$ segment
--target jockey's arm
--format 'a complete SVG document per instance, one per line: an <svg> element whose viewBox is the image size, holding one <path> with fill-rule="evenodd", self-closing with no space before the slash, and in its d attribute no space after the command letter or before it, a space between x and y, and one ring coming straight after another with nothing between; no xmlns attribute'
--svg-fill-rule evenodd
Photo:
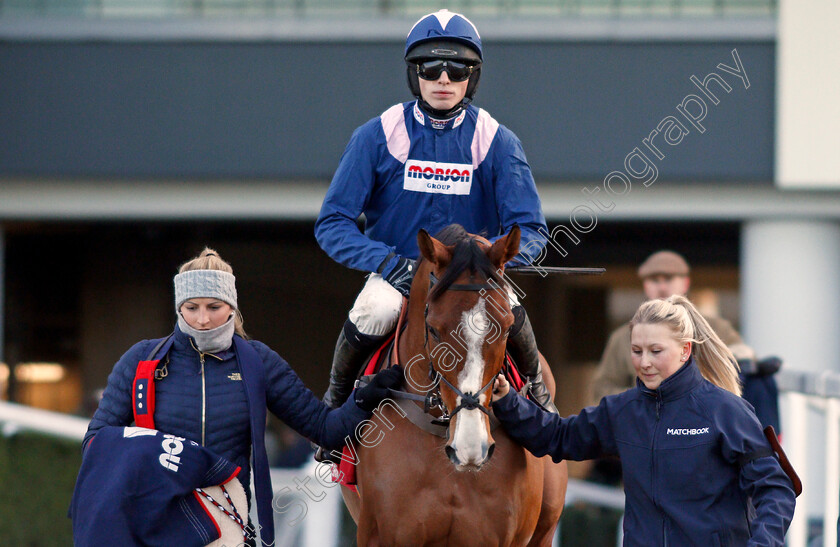
<svg viewBox="0 0 840 547"><path fill-rule="evenodd" d="M355 131L347 146L324 199L320 213L315 225L315 237L322 249L334 260L347 267L368 272L375 272L386 258L394 249L384 243L372 240L361 232L356 222L366 208L374 186L377 159L375 149L369 142L369 129L366 124Z"/></svg>

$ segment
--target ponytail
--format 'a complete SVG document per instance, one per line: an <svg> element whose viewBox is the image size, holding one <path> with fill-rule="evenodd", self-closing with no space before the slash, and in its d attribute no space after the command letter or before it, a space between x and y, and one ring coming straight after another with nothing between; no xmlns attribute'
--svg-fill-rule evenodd
<svg viewBox="0 0 840 547"><path fill-rule="evenodd" d="M725 345L706 320L689 300L683 296L675 295L665 299L648 301L640 306L630 323L631 329L637 324L667 324L679 342L691 342L694 358L703 377L712 383L739 396L741 391L736 360L730 349Z"/></svg>

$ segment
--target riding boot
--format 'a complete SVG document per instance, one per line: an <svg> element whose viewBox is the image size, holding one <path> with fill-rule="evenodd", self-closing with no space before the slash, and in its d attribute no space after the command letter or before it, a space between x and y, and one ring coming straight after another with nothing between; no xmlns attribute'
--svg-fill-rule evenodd
<svg viewBox="0 0 840 547"><path fill-rule="evenodd" d="M337 408L343 404L352 392L357 375L367 356L386 337L382 336L373 336L362 334L351 321L347 319L340 333L335 347L328 389L323 398L324 403L331 408ZM323 447L317 447L315 457L318 462L326 460L337 462Z"/></svg>
<svg viewBox="0 0 840 547"><path fill-rule="evenodd" d="M329 387L323 398L324 402L331 408L336 408L340 406L346 401L353 389L354 384L359 371L369 353L383 340L385 336L373 336L362 334L351 321L346 320L336 344L330 376Z"/></svg>
<svg viewBox="0 0 840 547"><path fill-rule="evenodd" d="M559 413L552 401L551 396L543 382L538 350L534 333L531 324L523 306L516 306L513 310L515 320L508 339L508 350L522 373L526 375L531 384L529 393L534 401L547 412Z"/></svg>

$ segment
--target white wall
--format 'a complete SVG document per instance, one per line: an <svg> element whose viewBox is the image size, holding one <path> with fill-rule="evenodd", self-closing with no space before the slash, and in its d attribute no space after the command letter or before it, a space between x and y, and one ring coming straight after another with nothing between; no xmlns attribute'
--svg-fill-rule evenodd
<svg viewBox="0 0 840 547"><path fill-rule="evenodd" d="M780 0L779 5L777 55L776 180L779 187L813 187L836 188L840 187L840 92L840 49L837 45L837 27L840 20L840 2L829 0Z"/></svg>

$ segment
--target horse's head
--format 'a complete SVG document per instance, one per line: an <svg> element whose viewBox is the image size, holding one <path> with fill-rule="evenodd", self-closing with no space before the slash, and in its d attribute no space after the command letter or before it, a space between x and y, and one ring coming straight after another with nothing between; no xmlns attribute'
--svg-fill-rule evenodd
<svg viewBox="0 0 840 547"><path fill-rule="evenodd" d="M510 306L507 286L501 274L505 264L518 253L520 240L520 229L515 225L509 233L491 244L486 239L468 234L462 227L453 225L443 230L436 239L421 230L417 238L422 257L431 263L430 279L433 284L426 302L425 325L425 344L432 370L440 375L440 391L443 402L450 416L449 433L446 448L447 455L459 470L477 470L492 457L494 445L489 422L489 408L494 380L503 365L508 332L514 320Z"/></svg>

